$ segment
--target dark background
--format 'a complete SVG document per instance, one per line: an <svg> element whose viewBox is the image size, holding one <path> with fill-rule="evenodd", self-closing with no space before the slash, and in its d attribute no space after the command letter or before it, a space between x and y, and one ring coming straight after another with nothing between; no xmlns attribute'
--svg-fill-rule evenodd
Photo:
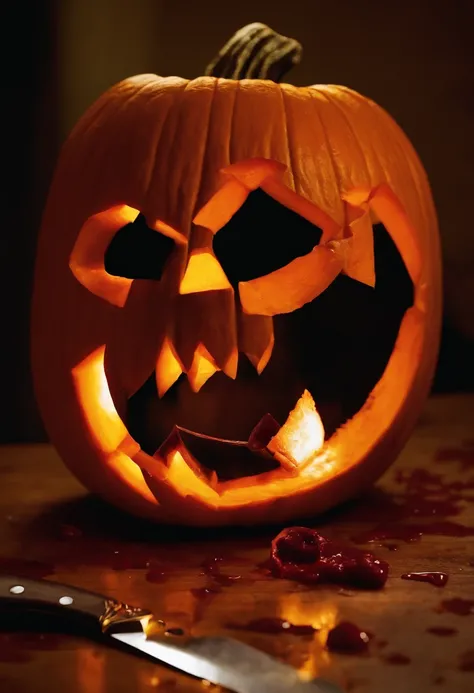
<svg viewBox="0 0 474 693"><path fill-rule="evenodd" d="M287 77L293 84L343 83L370 97L389 111L410 137L427 169L439 215L444 259L445 309L442 345L434 391L474 391L474 236L472 217L474 197L474 13L472 0L401 0L394 2L339 0L294 0L284 3L277 0L241 0L237 3L212 0L46 0L10 3L8 9L2 8L4 65L2 77L4 168L0 287L0 361L3 372L0 421L0 442L44 440L44 434L33 397L29 367L29 311L36 236L47 191L61 143L84 110L110 85L127 76L144 71L195 77L237 28L252 21L263 21L279 32L297 38L304 45L304 61Z"/></svg>

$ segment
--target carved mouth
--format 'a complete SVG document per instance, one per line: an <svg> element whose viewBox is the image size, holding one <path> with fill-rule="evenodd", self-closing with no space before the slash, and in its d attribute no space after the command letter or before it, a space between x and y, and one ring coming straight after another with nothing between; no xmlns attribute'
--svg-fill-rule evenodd
<svg viewBox="0 0 474 693"><path fill-rule="evenodd" d="M414 283L420 270L417 249L410 240L411 228L388 187L374 193L374 214L389 218L389 233L381 223L373 224L368 211L358 207L361 191L351 192L346 222L358 228L349 254L345 255L345 235L327 257L324 242L328 219L322 218L323 231L292 209L294 193L281 185L276 191L270 178L259 190L245 191L246 199L212 237L212 223L206 204L194 221L197 225L193 248L188 254L187 241L178 237L175 254L169 237L147 226L145 217L137 216L115 234L105 253L104 276L113 276L128 292L134 279L158 280L154 286L168 286L162 276L175 277L176 261L187 257L184 270L167 301L152 302L168 311L173 327L160 343L158 355L149 350L144 363L156 369L126 402L123 384L113 367L113 358L122 352L120 339L104 347L112 357L112 368L104 373L120 447L142 455L140 465L171 478L175 467L188 468L209 486L260 475L295 471L294 446L301 444L296 440L284 449L272 450L273 437L284 439L302 399L313 407L313 433L319 426L328 440L360 411L371 407L371 394L381 383L388 362L398 361L395 346L403 320L414 303ZM399 243L401 233L408 244L403 261L391 234ZM77 262L76 275L96 281L96 277ZM139 326L147 328L155 317L150 314ZM314 457L324 440L307 450ZM288 209L276 199L281 194L289 202ZM312 205L307 216L323 214ZM126 302L130 315L138 304ZM335 256L337 275L332 274L331 264ZM134 358L140 360L140 352L127 352ZM307 204L296 195L298 208ZM298 437L306 428L296 426ZM263 425L271 421L270 433ZM136 383L143 383L144 370ZM99 438L109 438L101 429Z"/></svg>
<svg viewBox="0 0 474 693"><path fill-rule="evenodd" d="M244 355L240 353L237 377L234 381L221 372L215 373L198 393L193 392L185 375L181 376L162 398L158 397L155 374L128 400L126 422L130 434L149 455L158 455L178 434L182 438L180 447L189 453L188 465L197 460L208 481L215 477L220 481L262 474L280 466L281 461L258 450L250 451L247 443L256 427L260 437L259 423L269 416L282 426L305 390L310 392L323 423L327 439L362 408L384 371L394 347L404 314L413 303L413 285L394 243L381 223L374 226L375 261L377 281L375 289L341 275L319 297L292 313L274 316L275 343L271 359L260 375ZM259 441L264 449L267 442L264 435ZM279 429L275 423L272 435Z"/></svg>

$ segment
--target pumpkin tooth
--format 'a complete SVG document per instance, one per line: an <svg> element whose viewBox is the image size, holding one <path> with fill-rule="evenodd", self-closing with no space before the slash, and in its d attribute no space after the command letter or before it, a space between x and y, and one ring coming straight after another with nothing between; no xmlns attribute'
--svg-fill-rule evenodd
<svg viewBox="0 0 474 693"><path fill-rule="evenodd" d="M184 369L189 372L192 367L196 351L202 345L214 363L217 370L221 370L232 378L236 376L238 355L233 288L220 290L208 291L179 295L177 305L178 310L176 328L176 348Z"/></svg>
<svg viewBox="0 0 474 693"><path fill-rule="evenodd" d="M246 355L259 374L261 374L270 360L274 345L273 319L269 316L257 315L250 315L239 311L238 328L239 350Z"/></svg>
<svg viewBox="0 0 474 693"><path fill-rule="evenodd" d="M183 367L178 358L170 338L166 336L163 342L158 358L155 369L155 373L158 396L163 397L168 390L176 381L183 372Z"/></svg>
<svg viewBox="0 0 474 693"><path fill-rule="evenodd" d="M229 377L234 380L237 376L238 362L238 350L237 346L233 346L230 353L224 362L222 367L222 371Z"/></svg>
<svg viewBox="0 0 474 693"><path fill-rule="evenodd" d="M212 375L216 372L220 370L215 361L204 345L201 342L196 349L191 367L188 371L187 375L192 391L197 393Z"/></svg>

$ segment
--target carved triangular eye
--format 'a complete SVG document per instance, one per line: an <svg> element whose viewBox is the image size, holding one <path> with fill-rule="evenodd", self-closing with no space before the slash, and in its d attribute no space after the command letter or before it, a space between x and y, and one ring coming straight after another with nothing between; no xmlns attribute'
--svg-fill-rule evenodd
<svg viewBox="0 0 474 693"><path fill-rule="evenodd" d="M135 220L119 229L113 238L105 252L104 261L105 270L112 275L133 279L143 279L160 280L167 261L175 245L174 241L157 230L149 227L143 215L139 214Z"/></svg>
<svg viewBox="0 0 474 693"><path fill-rule="evenodd" d="M262 190L258 189L249 194L246 201L229 221L214 235L213 246L214 252L232 285L251 280L268 274L287 265L296 258L308 254L320 241L322 230L307 220L278 202Z"/></svg>

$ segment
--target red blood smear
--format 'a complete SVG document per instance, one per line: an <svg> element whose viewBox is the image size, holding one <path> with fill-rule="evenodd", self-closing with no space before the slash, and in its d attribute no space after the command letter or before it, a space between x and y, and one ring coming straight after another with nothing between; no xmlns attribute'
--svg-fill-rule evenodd
<svg viewBox="0 0 474 693"><path fill-rule="evenodd" d="M426 629L429 633L439 636L445 637L454 635L458 633L457 629L451 627L443 626L434 626Z"/></svg>
<svg viewBox="0 0 474 693"><path fill-rule="evenodd" d="M361 629L353 623L347 621L339 623L336 627L329 631L326 643L327 649L333 652L348 654L359 654L367 652L370 638L369 634L365 631Z"/></svg>
<svg viewBox="0 0 474 693"><path fill-rule="evenodd" d="M377 589L383 587L388 577L389 565L384 561L377 559L373 554L350 547L346 547L322 537L313 529L302 527L292 527L284 530L273 540L271 552L272 572L274 576L306 583L317 583L322 582L339 584L366 589Z"/></svg>
<svg viewBox="0 0 474 693"><path fill-rule="evenodd" d="M474 536L474 529L446 519L460 512L459 501L466 500L465 491L474 488L474 479L446 482L441 475L420 468L409 471L399 470L394 477L398 483L404 487L403 492L392 497L385 493L372 494L372 499L363 506L354 508L353 517L359 521L376 522L375 526L356 535L353 539L356 543L365 543L398 540L406 542L419 541L424 534L463 537ZM435 523L419 522L426 519L436 518Z"/></svg>
<svg viewBox="0 0 474 693"><path fill-rule="evenodd" d="M403 525L381 524L369 530L365 530L351 538L356 543L361 544L379 542L386 540L399 540L408 543L420 541L423 533L419 526Z"/></svg>
<svg viewBox="0 0 474 693"><path fill-rule="evenodd" d="M55 574L55 568L53 565L43 562L25 559L4 557L0 557L0 571L14 576L23 577L27 577L33 579L39 579Z"/></svg>
<svg viewBox="0 0 474 693"><path fill-rule="evenodd" d="M193 596L198 600L204 600L211 599L222 591L222 588L215 586L217 587L210 587L192 588L190 591Z"/></svg>
<svg viewBox="0 0 474 693"><path fill-rule="evenodd" d="M384 657L384 661L390 664L401 665L406 665L410 663L411 659L405 655L398 653L394 653Z"/></svg>
<svg viewBox="0 0 474 693"><path fill-rule="evenodd" d="M397 551L398 549L398 545L396 544L390 543L386 543L382 545L386 548L391 551Z"/></svg>
<svg viewBox="0 0 474 693"><path fill-rule="evenodd" d="M197 601L197 605L194 614L194 621L197 622L201 619L205 610L217 595L221 593L222 587L218 585L211 587L208 586L199 588L194 588L190 590L191 593Z"/></svg>
<svg viewBox="0 0 474 693"><path fill-rule="evenodd" d="M474 528L469 527L446 520L428 524L380 525L370 530L362 532L352 537L352 540L359 544L378 542L385 540L401 540L409 543L419 541L423 535L436 535L452 537L469 537L474 536Z"/></svg>
<svg viewBox="0 0 474 693"><path fill-rule="evenodd" d="M474 449L471 449L467 448L445 448L438 451L435 457L435 462L455 462L459 463L461 470L466 471L474 467Z"/></svg>
<svg viewBox="0 0 474 693"><path fill-rule="evenodd" d="M448 574L441 572L409 572L411 573L402 574L401 578L405 580L409 580L429 583L437 587L443 587L447 584L448 580Z"/></svg>
<svg viewBox="0 0 474 693"><path fill-rule="evenodd" d="M468 616L474 614L474 600L470 600L462 598L456 597L451 599L442 601L439 606L439 611L452 613L457 615L464 616Z"/></svg>
<svg viewBox="0 0 474 693"><path fill-rule="evenodd" d="M277 618L261 618L259 619L253 620L246 624L239 624L231 623L226 626L229 628L239 630L244 630L268 634L276 634L287 633L300 636L312 636L316 629L309 625L294 625L283 619Z"/></svg>
<svg viewBox="0 0 474 693"><path fill-rule="evenodd" d="M228 586L233 584L237 581L241 579L242 575L222 575L220 571L221 565L223 561L223 557L213 557L211 558L207 558L202 562L201 566L203 570L203 574L211 578L215 582L222 586Z"/></svg>
<svg viewBox="0 0 474 693"><path fill-rule="evenodd" d="M50 633L44 634L40 633L16 632L14 633L0 633L0 662L19 663L23 663L31 660L31 651L39 651L54 650L58 649L67 642L67 638L62 637L56 634Z"/></svg>
<svg viewBox="0 0 474 693"><path fill-rule="evenodd" d="M158 565L154 566L150 566L150 567L145 576L146 581L156 584L162 584L166 582L170 576L169 575L169 570L163 566Z"/></svg>
<svg viewBox="0 0 474 693"><path fill-rule="evenodd" d="M73 525L66 524L62 524L59 528L59 537L66 539L72 539L82 537L83 533L81 529Z"/></svg>
<svg viewBox="0 0 474 693"><path fill-rule="evenodd" d="M461 655L459 664L458 669L465 672L474 672L474 650L468 650Z"/></svg>

